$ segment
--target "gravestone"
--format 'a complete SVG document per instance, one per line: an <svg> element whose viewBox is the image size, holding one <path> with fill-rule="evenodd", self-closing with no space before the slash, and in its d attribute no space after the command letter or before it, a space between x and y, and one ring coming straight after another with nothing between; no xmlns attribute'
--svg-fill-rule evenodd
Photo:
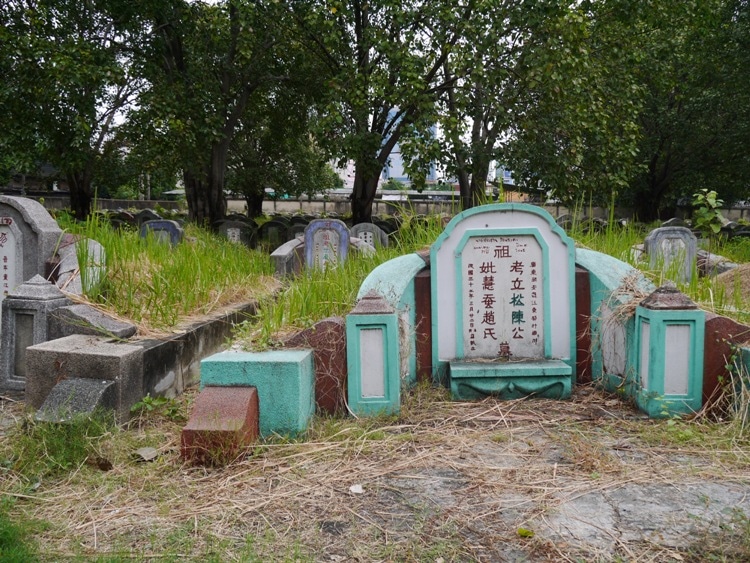
<svg viewBox="0 0 750 563"><path fill-rule="evenodd" d="M432 289L433 369L438 380L449 376L453 396L460 399L473 399L488 395L511 398L529 395L563 398L570 395L576 358L575 321L574 244L552 217L540 207L524 204L493 204L473 208L455 216L431 248Z"/></svg>
<svg viewBox="0 0 750 563"><path fill-rule="evenodd" d="M684 219L673 217L663 222L661 226L664 227L688 227Z"/></svg>
<svg viewBox="0 0 750 563"><path fill-rule="evenodd" d="M101 244L93 240L66 234L62 236L58 251L59 261L54 270L52 278L57 287L69 294L81 295L96 287L102 280L106 272L106 253ZM82 260L86 264L80 264Z"/></svg>
<svg viewBox="0 0 750 563"><path fill-rule="evenodd" d="M142 223L140 230L140 237L145 238L150 235L154 237L157 241L169 243L173 245L179 244L182 240L184 235L184 231L177 221L167 220L152 220Z"/></svg>
<svg viewBox="0 0 750 563"><path fill-rule="evenodd" d="M0 302L19 285L37 275L45 275L45 262L54 256L62 231L44 207L35 200L20 197L0 196Z"/></svg>
<svg viewBox="0 0 750 563"><path fill-rule="evenodd" d="M644 249L649 257L649 266L652 270L661 268L663 272L673 271L676 278L674 282L689 282L692 276L693 267L696 263L697 253L697 239L690 229L683 227L661 227L651 231L644 241Z"/></svg>
<svg viewBox="0 0 750 563"><path fill-rule="evenodd" d="M304 234L307 224L295 223L290 226L288 230L288 236L290 241L304 236Z"/></svg>
<svg viewBox="0 0 750 563"><path fill-rule="evenodd" d="M388 247L388 236L383 229L372 223L361 223L354 226L350 231L351 237L356 237L376 248L379 247Z"/></svg>
<svg viewBox="0 0 750 563"><path fill-rule="evenodd" d="M335 266L344 262L348 254L350 233L345 223L336 219L319 219L311 222L306 228L304 238L306 267L311 268L323 269L331 265Z"/></svg>
<svg viewBox="0 0 750 563"><path fill-rule="evenodd" d="M280 219L273 219L261 225L258 230L258 236L259 240L264 242L270 248L276 248L288 241L288 223Z"/></svg>
<svg viewBox="0 0 750 563"><path fill-rule="evenodd" d="M231 242L239 244L243 244L249 248L253 247L255 235L255 229L253 225L246 221L226 220L218 223L218 233L224 236Z"/></svg>
<svg viewBox="0 0 750 563"><path fill-rule="evenodd" d="M136 214L135 217L136 222L139 227L145 223L149 221L158 221L162 219L160 215L154 211L150 209L143 209Z"/></svg>

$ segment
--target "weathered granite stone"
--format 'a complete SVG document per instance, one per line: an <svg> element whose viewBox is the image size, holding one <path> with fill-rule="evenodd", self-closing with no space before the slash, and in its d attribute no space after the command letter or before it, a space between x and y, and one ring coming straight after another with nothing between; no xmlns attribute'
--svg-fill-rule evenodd
<svg viewBox="0 0 750 563"><path fill-rule="evenodd" d="M387 247L389 241L388 236L383 229L372 223L360 223L352 227L350 231L352 237L355 237L360 239L374 247Z"/></svg>
<svg viewBox="0 0 750 563"><path fill-rule="evenodd" d="M52 340L75 334L79 334L105 336L126 339L136 334L137 327L130 323L113 319L95 308L85 304L78 304L57 309L49 315L48 326L48 339Z"/></svg>
<svg viewBox="0 0 750 563"><path fill-rule="evenodd" d="M65 235L58 251L59 263L55 270L55 282L58 287L67 293L75 295L81 295L96 287L102 280L106 274L106 253L102 245L94 240ZM79 258L86 261L85 265L79 264Z"/></svg>
<svg viewBox="0 0 750 563"><path fill-rule="evenodd" d="M2 309L2 325L6 328L0 335L0 389L23 390L27 382L26 352L29 346L48 341L48 318L52 311L71 303L57 287L37 274L30 280L14 289L0 305Z"/></svg>
<svg viewBox="0 0 750 563"><path fill-rule="evenodd" d="M34 417L38 420L52 422L64 422L79 414L90 414L99 409L116 410L117 404L116 382L112 380L106 380L75 378L61 380L51 391Z"/></svg>
<svg viewBox="0 0 750 563"><path fill-rule="evenodd" d="M649 257L649 267L653 270L661 268L663 272L667 272L672 264L676 264L676 281L687 282L691 279L693 268L696 262L697 250L697 239L690 229L683 227L662 227L652 230L644 241L644 248Z"/></svg>

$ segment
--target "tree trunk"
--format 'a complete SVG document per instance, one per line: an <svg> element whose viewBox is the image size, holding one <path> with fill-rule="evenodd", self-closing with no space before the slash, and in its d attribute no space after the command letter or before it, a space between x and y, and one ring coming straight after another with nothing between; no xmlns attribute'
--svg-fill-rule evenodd
<svg viewBox="0 0 750 563"><path fill-rule="evenodd" d="M260 189L245 193L245 199L247 207L248 218L255 218L260 216L264 213L262 207L265 193L262 187Z"/></svg>
<svg viewBox="0 0 750 563"><path fill-rule="evenodd" d="M85 172L76 171L78 172L69 172L65 174L69 185L71 210L75 218L80 221L85 221L91 213L92 198L91 189L91 176Z"/></svg>
<svg viewBox="0 0 750 563"><path fill-rule="evenodd" d="M368 223L372 222L372 207L376 193L378 183L379 175L367 174L362 170L363 166L358 163L355 166L355 176L353 189L351 199L351 204L353 220L354 225L361 223Z"/></svg>
<svg viewBox="0 0 750 563"><path fill-rule="evenodd" d="M202 174L190 168L186 168L183 175L189 214L189 219L199 225L213 227L216 223L224 219L226 215L226 200L224 194L224 180L226 168L226 158L228 150L228 142L223 141L212 146L210 163Z"/></svg>

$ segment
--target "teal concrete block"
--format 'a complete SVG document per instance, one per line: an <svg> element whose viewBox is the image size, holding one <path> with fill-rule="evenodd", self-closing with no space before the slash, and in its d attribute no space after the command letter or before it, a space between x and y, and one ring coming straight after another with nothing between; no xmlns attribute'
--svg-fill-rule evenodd
<svg viewBox="0 0 750 563"><path fill-rule="evenodd" d="M262 352L223 352L201 360L201 389L205 386L251 386L257 388L259 403L259 423L261 435L265 437L275 433L282 435L295 435L305 431L314 413L314 370L312 350L277 350Z"/></svg>

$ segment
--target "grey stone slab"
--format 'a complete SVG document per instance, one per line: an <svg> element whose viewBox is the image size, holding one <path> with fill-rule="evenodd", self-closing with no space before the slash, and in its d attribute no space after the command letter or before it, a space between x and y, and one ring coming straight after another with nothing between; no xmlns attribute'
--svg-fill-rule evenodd
<svg viewBox="0 0 750 563"><path fill-rule="evenodd" d="M136 222L139 227L143 225L145 222L162 220L162 218L159 214L154 211L150 209L143 209L136 214L135 217Z"/></svg>
<svg viewBox="0 0 750 563"><path fill-rule="evenodd" d="M103 279L106 274L106 251L100 243L91 239L78 239L69 244L62 246L58 249L59 263L55 271L56 285L67 293L75 295L83 295L97 286ZM80 264L80 260L85 260L85 265Z"/></svg>
<svg viewBox="0 0 750 563"><path fill-rule="evenodd" d="M275 275L282 277L299 274L302 270L304 265L304 251L305 247L303 238L296 238L283 244L277 248L271 253L271 257L275 265Z"/></svg>
<svg viewBox="0 0 750 563"><path fill-rule="evenodd" d="M245 245L249 248L254 247L255 231L255 226L247 221L228 220L218 223L217 232L232 242Z"/></svg>
<svg viewBox="0 0 750 563"><path fill-rule="evenodd" d="M83 304L78 304L59 308L49 314L48 325L48 339L52 340L76 334L93 335L126 339L135 335L137 328L134 324L114 319L104 314L96 308Z"/></svg>
<svg viewBox="0 0 750 563"><path fill-rule="evenodd" d="M51 391L34 417L38 420L49 422L64 422L76 415L85 414L90 414L99 409L117 410L117 383L112 380L104 380L77 378L71 378L59 382Z"/></svg>
<svg viewBox="0 0 750 563"><path fill-rule="evenodd" d="M117 411L118 420L127 420L131 406L143 397L143 359L144 351L142 347L123 343L117 343L105 338L85 335L73 335L29 347L26 351L26 369L27 373L25 395L27 404L35 408L40 408L56 384L65 379L75 378L112 380L117 382Z"/></svg>

